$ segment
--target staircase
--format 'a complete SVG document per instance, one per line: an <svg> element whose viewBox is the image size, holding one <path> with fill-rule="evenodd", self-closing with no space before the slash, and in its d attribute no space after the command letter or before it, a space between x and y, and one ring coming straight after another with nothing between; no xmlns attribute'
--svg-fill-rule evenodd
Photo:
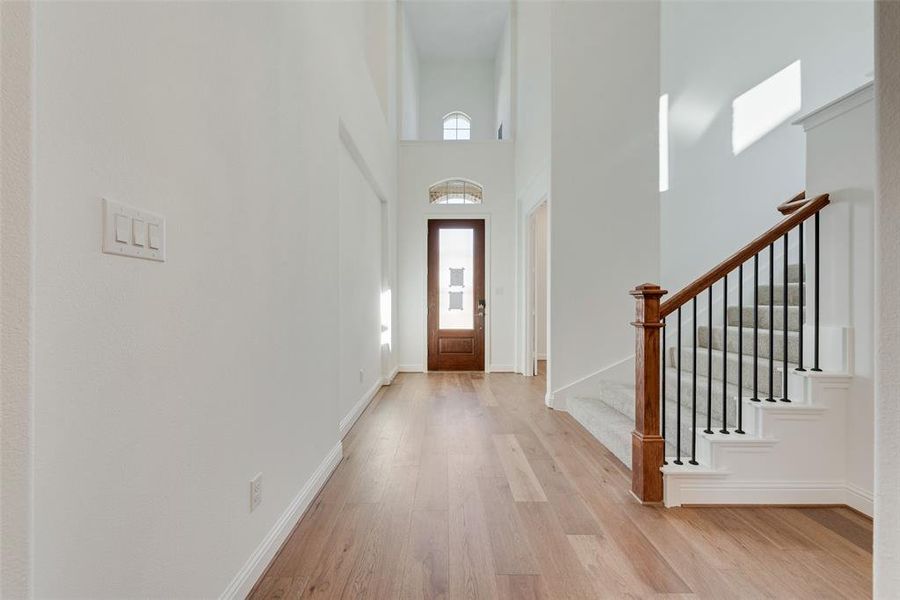
<svg viewBox="0 0 900 600"><path fill-rule="evenodd" d="M632 470L632 491L640 500L674 506L687 504L856 504L844 480L845 420L851 378L845 374L819 371L818 289L810 288L806 275L813 271L818 277L818 239L804 241L804 229L818 232L818 213L828 204L827 194L807 201L802 193L778 208L787 218L718 266L663 301L668 292L648 283L631 291L637 302L637 348L634 384L601 382L591 397L568 398L568 411Z"/></svg>
<svg viewBox="0 0 900 600"><path fill-rule="evenodd" d="M730 430L737 426L736 402L738 397L749 399L753 397L753 363L754 315L751 296L746 307L728 306L725 315L726 333L721 315L715 315L711 330L703 314L697 327L697 370L694 378L691 330L685 331L680 356L682 362L681 385L681 423L692 423L693 394L696 387L698 428L705 429L708 422L715 432L722 428L723 409L722 398L723 384L727 392L727 425ZM782 398L785 334L788 342L788 370L793 371L799 363L800 269L796 263L788 268L788 328L784 328L783 284L776 284L770 320L770 300L773 296L768 285L759 285L759 296L757 340L757 388L759 397L768 399L768 379L770 323L772 328L774 366L773 379L773 398ZM599 381L595 395L568 400L569 412L626 465L631 465L631 439L635 418L635 385ZM674 339L670 335L666 345L665 394L665 432L678 432L678 366L679 353ZM692 443L690 428L681 428L681 457L689 457ZM666 436L666 456L677 460L678 452L675 436ZM738 383L738 362L742 362L740 389Z"/></svg>

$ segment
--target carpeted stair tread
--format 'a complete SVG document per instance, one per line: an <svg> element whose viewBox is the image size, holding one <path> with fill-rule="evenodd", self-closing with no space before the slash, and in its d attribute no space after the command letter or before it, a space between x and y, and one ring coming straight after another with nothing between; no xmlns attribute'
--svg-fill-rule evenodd
<svg viewBox="0 0 900 600"><path fill-rule="evenodd" d="M742 334L742 347L744 355L753 355L754 328L742 328L728 326L727 331L727 350L732 353L738 353L739 332ZM766 329L760 329L756 333L758 358L769 358L769 343L770 331ZM788 343L788 363L795 363L799 361L799 332L789 332L787 337ZM784 330L774 330L773 334L774 344L774 358L778 361L782 361L784 356ZM716 350L723 350L723 327L714 325L712 332L712 348ZM698 347L709 348L709 329L707 325L698 327ZM689 339L691 332L685 332Z"/></svg>

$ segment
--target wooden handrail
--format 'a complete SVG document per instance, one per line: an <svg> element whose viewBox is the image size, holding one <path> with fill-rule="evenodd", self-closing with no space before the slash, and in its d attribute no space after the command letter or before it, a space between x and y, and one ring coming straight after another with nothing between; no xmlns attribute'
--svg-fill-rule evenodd
<svg viewBox="0 0 900 600"><path fill-rule="evenodd" d="M778 212L784 215L790 214L806 204L806 192L802 191L790 200L786 201L777 207Z"/></svg>
<svg viewBox="0 0 900 600"><path fill-rule="evenodd" d="M807 201L799 195L779 207L779 211L789 215L776 225L706 273L674 294L660 305L660 319L670 314L747 261L798 225L817 213L830 202L828 194L823 194Z"/></svg>

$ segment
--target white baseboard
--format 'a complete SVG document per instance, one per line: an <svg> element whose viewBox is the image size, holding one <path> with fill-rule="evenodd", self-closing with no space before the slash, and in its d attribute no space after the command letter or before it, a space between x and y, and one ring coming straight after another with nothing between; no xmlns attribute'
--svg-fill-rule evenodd
<svg viewBox="0 0 900 600"><path fill-rule="evenodd" d="M357 402L340 422L339 426L341 439L343 439L367 407L383 385L383 380L379 379Z"/></svg>
<svg viewBox="0 0 900 600"><path fill-rule="evenodd" d="M515 372L514 366L510 365L490 365L490 372Z"/></svg>
<svg viewBox="0 0 900 600"><path fill-rule="evenodd" d="M539 360L545 360L548 358L547 357L546 353L536 353L536 359Z"/></svg>
<svg viewBox="0 0 900 600"><path fill-rule="evenodd" d="M840 482L812 482L752 481L741 482L723 481L728 476L723 473L705 473L692 476L688 473L673 480L667 476L666 483L665 505L669 507L685 505L722 505L737 504L760 505L836 505L844 504L870 517L873 513L873 495L853 485Z"/></svg>
<svg viewBox="0 0 900 600"><path fill-rule="evenodd" d="M219 598L225 600L246 598L259 578L263 573L292 530L340 462L342 457L342 445L339 441L329 452L262 541Z"/></svg>
<svg viewBox="0 0 900 600"><path fill-rule="evenodd" d="M559 410L567 413L567 405L565 397L558 397L553 393L548 391L545 395L545 404L546 406L555 410Z"/></svg>
<svg viewBox="0 0 900 600"><path fill-rule="evenodd" d="M874 517L874 496L872 492L863 489L853 484L848 483L846 486L846 499L845 503L850 507L870 517Z"/></svg>
<svg viewBox="0 0 900 600"><path fill-rule="evenodd" d="M406 372L419 373L425 371L424 365L420 364L408 364L404 365L402 364L398 366L399 372Z"/></svg>
<svg viewBox="0 0 900 600"><path fill-rule="evenodd" d="M388 376L383 379L383 385L391 385L396 377L400 371L400 367L396 366L388 375Z"/></svg>
<svg viewBox="0 0 900 600"><path fill-rule="evenodd" d="M564 399L568 397L595 397L600 381L633 382L634 372L634 354L608 365L597 371L556 389L552 393L556 399Z"/></svg>

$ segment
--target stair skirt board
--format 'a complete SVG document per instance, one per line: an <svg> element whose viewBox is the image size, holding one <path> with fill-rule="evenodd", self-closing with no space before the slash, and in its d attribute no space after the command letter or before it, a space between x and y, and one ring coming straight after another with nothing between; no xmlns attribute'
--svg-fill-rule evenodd
<svg viewBox="0 0 900 600"><path fill-rule="evenodd" d="M665 507L690 506L742 505L830 505L847 506L868 516L873 514L873 501L871 495L843 482L793 482L789 483L778 481L721 481L727 474L701 474L693 475L685 473L666 477L664 481L664 503Z"/></svg>

